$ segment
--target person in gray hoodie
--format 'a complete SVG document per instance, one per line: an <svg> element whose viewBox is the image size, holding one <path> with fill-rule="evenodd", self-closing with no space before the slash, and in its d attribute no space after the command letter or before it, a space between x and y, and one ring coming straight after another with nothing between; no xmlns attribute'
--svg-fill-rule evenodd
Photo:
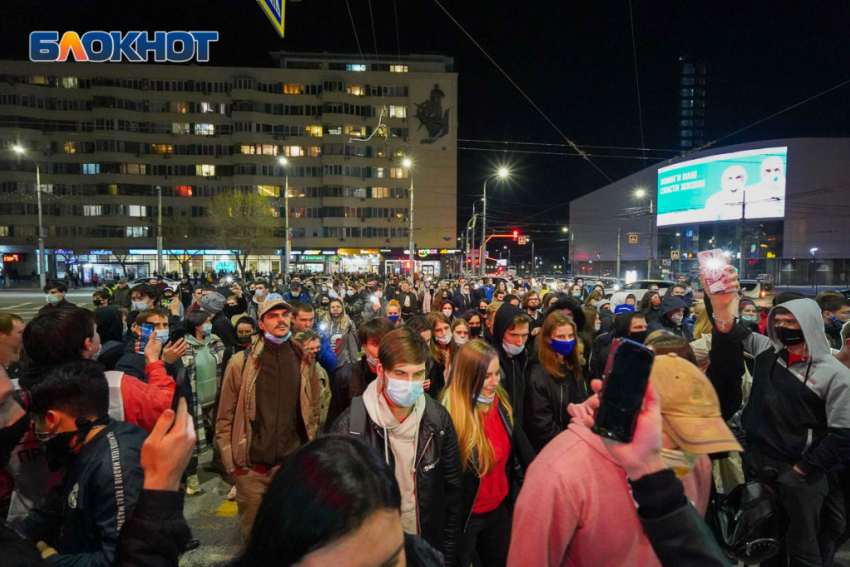
<svg viewBox="0 0 850 567"><path fill-rule="evenodd" d="M768 315L767 336L743 332L734 320L737 313L738 294L708 295L714 315L712 366L716 357L725 358L724 363L738 363L743 374L743 349L755 356L752 390L741 420L746 431L745 473L770 483L778 493L780 506L785 512L788 527L782 542L791 565L817 566L831 564L836 539L844 529L844 514L840 492L833 481L836 470L850 459L850 371L832 355L824 333L821 312L816 302L810 299L798 299L775 306ZM716 348L717 343L730 334L740 337L737 343ZM737 285L737 275L731 266L726 267L726 278L730 285ZM782 551L777 560L785 561Z"/></svg>
<svg viewBox="0 0 850 567"><path fill-rule="evenodd" d="M694 341L691 329L684 323L684 318L689 307L683 297L668 294L664 296L660 305L657 318L648 324L647 331L650 333L661 330L674 334L683 338L689 342Z"/></svg>

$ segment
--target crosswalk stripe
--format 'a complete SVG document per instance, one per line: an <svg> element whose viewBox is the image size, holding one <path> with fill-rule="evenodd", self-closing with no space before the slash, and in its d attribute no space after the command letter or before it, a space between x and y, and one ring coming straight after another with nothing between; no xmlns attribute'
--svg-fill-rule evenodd
<svg viewBox="0 0 850 567"><path fill-rule="evenodd" d="M3 306L2 309L12 311L10 310L18 309L25 306L34 304L32 303L34 302L26 302L28 303L24 303L17 305L7 307Z"/></svg>

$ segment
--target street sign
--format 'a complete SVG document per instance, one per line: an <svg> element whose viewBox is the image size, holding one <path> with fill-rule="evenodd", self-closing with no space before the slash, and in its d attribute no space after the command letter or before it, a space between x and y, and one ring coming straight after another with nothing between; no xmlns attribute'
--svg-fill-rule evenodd
<svg viewBox="0 0 850 567"><path fill-rule="evenodd" d="M518 244L521 245L525 245L527 242L527 237L523 236L519 236L521 237L518 237Z"/></svg>
<svg viewBox="0 0 850 567"><path fill-rule="evenodd" d="M680 259L680 250L671 250L671 258L672 260L676 260Z"/></svg>
<svg viewBox="0 0 850 567"><path fill-rule="evenodd" d="M257 0L263 10L266 14L275 29L281 37L284 37L284 28L285 0Z"/></svg>
<svg viewBox="0 0 850 567"><path fill-rule="evenodd" d="M636 234L631 233L629 234L628 235L628 240L630 244L638 244L638 235Z"/></svg>

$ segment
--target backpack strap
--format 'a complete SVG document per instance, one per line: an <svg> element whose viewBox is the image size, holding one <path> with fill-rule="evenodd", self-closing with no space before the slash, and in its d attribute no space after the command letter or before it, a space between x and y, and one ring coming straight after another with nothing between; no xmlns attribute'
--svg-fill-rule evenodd
<svg viewBox="0 0 850 567"><path fill-rule="evenodd" d="M366 411L362 396L353 398L351 403L349 421L349 433L351 434L360 436L365 432L366 426Z"/></svg>

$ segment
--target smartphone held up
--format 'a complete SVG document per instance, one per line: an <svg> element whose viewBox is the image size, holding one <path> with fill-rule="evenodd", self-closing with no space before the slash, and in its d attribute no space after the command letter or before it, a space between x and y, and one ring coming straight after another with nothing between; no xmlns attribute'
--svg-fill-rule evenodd
<svg viewBox="0 0 850 567"><path fill-rule="evenodd" d="M705 283L708 293L712 295L718 295L730 293L736 292L736 286L730 286L726 280L725 273L725 268L728 263L725 252L720 249L698 252L698 260L701 272L705 278Z"/></svg>
<svg viewBox="0 0 850 567"><path fill-rule="evenodd" d="M602 389L599 394L600 405L596 412L592 431L601 436L625 443L631 442L633 438L638 416L642 407L655 354L650 348L629 339L619 339L614 341L605 372Z"/></svg>

